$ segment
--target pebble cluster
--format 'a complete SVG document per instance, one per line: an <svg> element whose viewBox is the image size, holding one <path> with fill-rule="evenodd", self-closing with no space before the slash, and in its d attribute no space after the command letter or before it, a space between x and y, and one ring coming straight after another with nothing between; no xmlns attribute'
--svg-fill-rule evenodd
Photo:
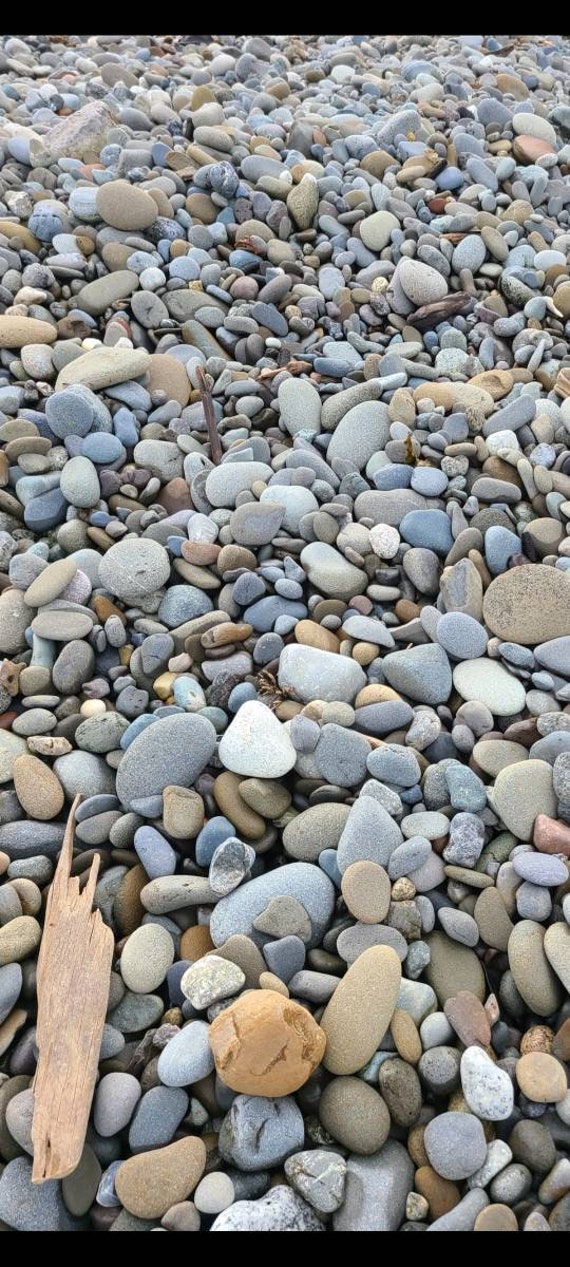
<svg viewBox="0 0 570 1267"><path fill-rule="evenodd" d="M570 40L557 37L11 36L0 40L0 1228L22 1231L570 1231ZM64 1180L31 1185L37 958L46 901L72 799L79 793L73 872L82 877L100 854L96 903L117 941L99 1075L80 1167Z"/></svg>

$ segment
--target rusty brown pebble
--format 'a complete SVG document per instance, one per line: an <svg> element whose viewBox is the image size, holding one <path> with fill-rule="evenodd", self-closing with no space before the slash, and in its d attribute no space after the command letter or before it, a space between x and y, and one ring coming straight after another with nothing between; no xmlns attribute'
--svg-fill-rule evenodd
<svg viewBox="0 0 570 1267"><path fill-rule="evenodd" d="M257 1096L279 1097L291 1094L304 1085L322 1059L326 1042L324 1032L305 1008L273 990L247 992L214 1019L210 1029L210 1042L218 1074L225 1084L234 1091Z"/></svg>

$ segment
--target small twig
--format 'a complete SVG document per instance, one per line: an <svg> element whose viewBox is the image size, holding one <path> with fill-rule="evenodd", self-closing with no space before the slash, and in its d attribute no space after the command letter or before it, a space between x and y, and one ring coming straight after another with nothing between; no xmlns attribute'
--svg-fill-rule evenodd
<svg viewBox="0 0 570 1267"><path fill-rule="evenodd" d="M211 392L207 385L206 377L201 366L197 368L196 375L205 415L211 452L211 459L214 464L220 463L222 459L223 453L215 417L214 406Z"/></svg>

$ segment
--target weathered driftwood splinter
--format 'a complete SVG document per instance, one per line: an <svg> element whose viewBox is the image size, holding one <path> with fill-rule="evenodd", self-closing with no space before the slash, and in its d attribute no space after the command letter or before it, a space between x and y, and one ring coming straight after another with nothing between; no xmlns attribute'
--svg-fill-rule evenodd
<svg viewBox="0 0 570 1267"><path fill-rule="evenodd" d="M37 1029L38 1063L34 1081L35 1104L32 1131L34 1147L33 1183L65 1177L77 1167L83 1149L95 1083L103 1028L107 1009L114 940L112 932L104 923L99 911L93 912L92 905L100 859L94 857L87 883L81 892L78 878L71 876L75 812L82 797L77 795L70 810L60 856L47 901L44 932L39 954L37 976L38 1008Z"/></svg>

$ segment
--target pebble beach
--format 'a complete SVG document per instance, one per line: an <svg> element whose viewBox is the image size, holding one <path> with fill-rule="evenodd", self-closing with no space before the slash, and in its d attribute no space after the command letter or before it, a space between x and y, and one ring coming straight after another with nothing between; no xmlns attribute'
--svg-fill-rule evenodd
<svg viewBox="0 0 570 1267"><path fill-rule="evenodd" d="M552 36L0 36L0 1231L308 1232L570 1232L570 37ZM64 1177L32 1182L39 971L47 899L76 796L72 874L83 888L98 857L94 906L113 938L112 974L89 1119L79 1165Z"/></svg>

